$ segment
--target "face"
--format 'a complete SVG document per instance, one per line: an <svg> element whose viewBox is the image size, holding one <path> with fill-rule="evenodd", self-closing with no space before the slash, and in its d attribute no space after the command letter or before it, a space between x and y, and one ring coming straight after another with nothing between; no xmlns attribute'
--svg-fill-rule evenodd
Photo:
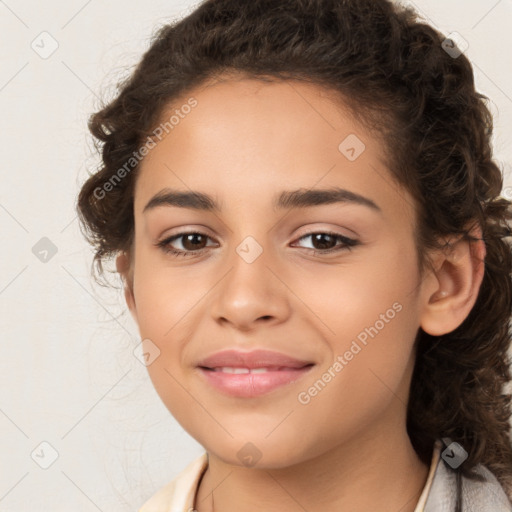
<svg viewBox="0 0 512 512"><path fill-rule="evenodd" d="M149 339L156 357L148 366L149 375L164 404L185 429L210 452L230 463L239 465L247 453L263 467L284 467L319 456L338 446L369 436L387 437L404 419L414 359L413 344L420 322L421 283L414 243L415 218L412 198L394 182L384 162L382 145L376 137L352 119L343 105L321 87L294 81L268 83L246 78L213 83L186 93L162 118L167 119L193 96L195 107L182 109L179 121L146 156L139 170L134 199L135 231L132 294L126 297L143 339ZM226 357L210 358L224 350L236 351ZM176 194L197 193L187 198ZM274 354L256 354L261 349Z"/></svg>

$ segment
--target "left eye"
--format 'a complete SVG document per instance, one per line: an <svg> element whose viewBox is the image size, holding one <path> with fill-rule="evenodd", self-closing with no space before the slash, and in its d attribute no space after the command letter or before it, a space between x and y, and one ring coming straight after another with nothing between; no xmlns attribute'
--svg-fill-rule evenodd
<svg viewBox="0 0 512 512"><path fill-rule="evenodd" d="M317 244L321 247L314 247L309 249L316 251L327 252L337 251L345 249L349 249L359 243L358 241L344 236L337 233L327 232L317 232L304 235L298 240L302 240L311 237L313 245ZM336 245L339 240L341 244Z"/></svg>
<svg viewBox="0 0 512 512"><path fill-rule="evenodd" d="M184 232L172 236L156 244L159 247L166 253L173 254L177 256L194 256L207 248L204 244L206 240L211 239L208 235L198 232ZM299 241L307 238L311 238L313 245L320 245L320 247L305 248L315 252L326 253L344 250L345 249L349 250L354 246L359 245L358 241L344 236L337 233L327 232L316 232L303 235L298 239ZM177 249L171 244L177 240L181 240L182 249Z"/></svg>

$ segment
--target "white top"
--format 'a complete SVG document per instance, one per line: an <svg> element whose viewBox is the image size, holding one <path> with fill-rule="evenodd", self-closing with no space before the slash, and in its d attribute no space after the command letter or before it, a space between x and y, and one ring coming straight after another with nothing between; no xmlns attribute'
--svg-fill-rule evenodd
<svg viewBox="0 0 512 512"><path fill-rule="evenodd" d="M206 452L193 461L171 482L162 488L147 501L138 512L189 512L193 511L195 498L199 482L206 469L208 464ZM440 456L441 448L441 441L437 441L434 447L431 464L427 480L414 512L424 512L427 499L434 477Z"/></svg>

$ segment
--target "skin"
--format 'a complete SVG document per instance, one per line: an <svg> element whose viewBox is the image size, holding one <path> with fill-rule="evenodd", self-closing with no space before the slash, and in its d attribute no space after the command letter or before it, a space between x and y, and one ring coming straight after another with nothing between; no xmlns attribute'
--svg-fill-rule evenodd
<svg viewBox="0 0 512 512"><path fill-rule="evenodd" d="M318 86L294 81L268 83L241 77L210 83L189 92L173 104L175 109L193 95L199 104L152 149L140 166L134 197L135 238L132 256L119 254L116 267L125 279L125 298L143 339L151 339L161 353L147 368L155 388L172 415L209 453L209 466L201 481L194 506L199 512L232 511L375 510L413 512L426 480L429 467L418 459L406 431L406 407L414 360L413 342L419 327L434 335L450 332L463 322L474 304L483 276L484 243L454 242L450 252L432 254L433 270L420 276L414 244L415 214L412 197L395 183L385 164L382 142L350 116L333 94ZM204 381L195 366L201 358L226 348L275 350L316 363L307 376L258 398L236 398L223 395ZM274 211L272 201L281 191L341 187L372 200L380 211L355 203L338 203ZM366 328L373 325L397 302L402 308L307 405L299 402L298 393L307 391ZM166 205L142 212L149 200L165 187L209 194L220 203L221 211L216 213ZM195 247L206 249L187 258L167 254L155 244L171 235L197 230L206 234ZM328 231L359 241L356 246L326 255L308 234ZM337 147L351 133L365 143L365 150L352 162ZM264 252L249 264L235 250L247 236L252 236ZM237 453L250 441L262 455L253 467L244 466ZM173 248L193 251L183 237L173 241ZM327 240L327 248L341 244Z"/></svg>

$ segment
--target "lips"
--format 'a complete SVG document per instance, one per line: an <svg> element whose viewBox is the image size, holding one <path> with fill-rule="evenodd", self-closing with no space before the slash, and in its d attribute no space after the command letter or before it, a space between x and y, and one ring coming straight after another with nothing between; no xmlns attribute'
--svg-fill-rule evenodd
<svg viewBox="0 0 512 512"><path fill-rule="evenodd" d="M313 362L294 358L278 352L263 350L256 350L249 352L245 352L234 350L225 350L214 354L199 362L198 367L201 374L208 384L217 390L227 395L246 398L259 396L296 381L311 369L314 364Z"/></svg>
<svg viewBox="0 0 512 512"><path fill-rule="evenodd" d="M234 350L225 350L214 354L201 361L198 366L210 369L215 369L225 367L255 369L262 368L277 369L284 368L295 369L300 368L313 363L310 361L300 360L278 352L263 350L256 350L249 352L245 352Z"/></svg>

